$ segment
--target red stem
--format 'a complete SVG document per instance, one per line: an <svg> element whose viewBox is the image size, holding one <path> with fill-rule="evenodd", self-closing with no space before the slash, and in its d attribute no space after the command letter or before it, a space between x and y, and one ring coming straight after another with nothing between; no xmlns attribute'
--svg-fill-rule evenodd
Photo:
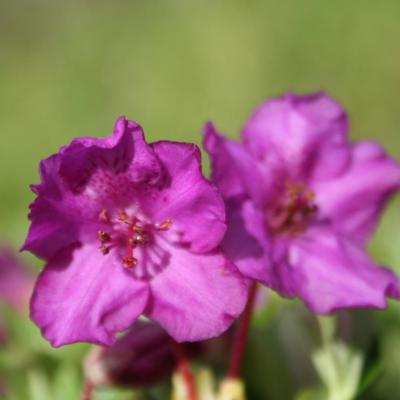
<svg viewBox="0 0 400 400"><path fill-rule="evenodd" d="M196 388L195 379L191 370L190 365L189 359L187 357L184 347L180 344L175 342L174 345L177 362L177 370L181 375L186 385L188 396L188 400L197 400Z"/></svg>
<svg viewBox="0 0 400 400"><path fill-rule="evenodd" d="M253 282L250 287L248 297L247 303L240 319L233 342L231 358L228 371L228 377L233 378L238 378L240 374L241 367L245 351L252 315L254 307L257 289L257 283Z"/></svg>
<svg viewBox="0 0 400 400"><path fill-rule="evenodd" d="M84 384L81 397L82 400L92 400L93 390L94 392L94 387L93 383L89 380L85 380Z"/></svg>

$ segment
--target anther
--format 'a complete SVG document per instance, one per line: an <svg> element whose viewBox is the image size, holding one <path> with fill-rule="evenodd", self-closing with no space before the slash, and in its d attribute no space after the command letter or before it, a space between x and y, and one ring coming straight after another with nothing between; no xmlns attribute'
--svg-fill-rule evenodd
<svg viewBox="0 0 400 400"><path fill-rule="evenodd" d="M306 209L306 213L309 214L315 214L318 210L319 209L317 205L316 204L313 204L309 205Z"/></svg>
<svg viewBox="0 0 400 400"><path fill-rule="evenodd" d="M101 251L103 255L107 255L109 253L110 249L110 248L103 245L100 248Z"/></svg>
<svg viewBox="0 0 400 400"><path fill-rule="evenodd" d="M129 219L129 218L128 214L124 211L120 211L117 213L117 217L119 221L123 222L127 222Z"/></svg>
<svg viewBox="0 0 400 400"><path fill-rule="evenodd" d="M110 222L110 218L108 210L104 208L99 214L99 216L98 216L101 221L105 223L109 223Z"/></svg>
<svg viewBox="0 0 400 400"><path fill-rule="evenodd" d="M173 222L171 219L168 219L160 223L155 224L155 228L158 230L167 230L172 226Z"/></svg>
<svg viewBox="0 0 400 400"><path fill-rule="evenodd" d="M111 237L107 232L100 230L97 233L98 239L101 243L105 243L111 241Z"/></svg>
<svg viewBox="0 0 400 400"><path fill-rule="evenodd" d="M305 196L306 200L311 201L315 200L315 193L309 190L307 190L305 194Z"/></svg>
<svg viewBox="0 0 400 400"><path fill-rule="evenodd" d="M135 232L142 233L144 231L145 227L140 221L138 221L134 224L133 229Z"/></svg>
<svg viewBox="0 0 400 400"><path fill-rule="evenodd" d="M137 263L137 259L135 257L131 256L124 256L122 260L125 267L127 268L131 268L135 267Z"/></svg>
<svg viewBox="0 0 400 400"><path fill-rule="evenodd" d="M146 242L146 235L144 234L139 233L135 233L135 234L132 239L133 239L134 245L138 245L143 244Z"/></svg>
<svg viewBox="0 0 400 400"><path fill-rule="evenodd" d="M273 232L279 234L283 233L296 234L303 232L307 227L309 219L313 217L318 212L318 206L314 203L315 195L305 184L294 184L290 182L286 184L286 191L278 201L278 203L275 209L272 213L268 213L267 218L268 223Z"/></svg>

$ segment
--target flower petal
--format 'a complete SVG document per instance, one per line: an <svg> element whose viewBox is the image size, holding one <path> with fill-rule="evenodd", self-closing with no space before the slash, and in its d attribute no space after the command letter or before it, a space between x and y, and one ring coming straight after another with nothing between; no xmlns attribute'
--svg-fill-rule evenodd
<svg viewBox="0 0 400 400"><path fill-rule="evenodd" d="M259 209L255 208L251 201L237 202L239 201L227 201L228 230L223 242L223 250L226 255L238 268L244 277L257 280L280 293L281 295L289 297L293 295L290 286L290 272L286 263L287 249L287 245L284 240L277 239L270 235L267 230L265 224L265 216Z"/></svg>
<svg viewBox="0 0 400 400"><path fill-rule="evenodd" d="M245 196L249 196L259 205L264 206L276 193L281 183L283 171L279 162L275 163L272 157L269 161L267 166L265 162L261 163L254 158L241 143L232 140L218 133L212 124L208 123L205 128L204 141L204 147L209 154L211 159L212 173L212 179L221 191L222 195L226 198Z"/></svg>
<svg viewBox="0 0 400 400"><path fill-rule="evenodd" d="M116 123L113 135L105 139L83 138L74 140L70 145L63 148L56 154L41 162L40 167L41 183L32 187L38 198L30 205L31 211L29 217L32 222L27 239L21 250L28 250L40 257L48 260L64 247L78 241L86 242L96 240L96 232L103 228L98 216L103 208L120 208L130 204L136 195L137 186L143 184L156 185L165 178L162 167L150 146L146 144L140 126L121 117Z"/></svg>
<svg viewBox="0 0 400 400"><path fill-rule="evenodd" d="M17 256L11 248L6 246L0 246L0 302L6 302L17 310L26 310L27 308L29 296L30 296L33 284L33 278L25 264Z"/></svg>
<svg viewBox="0 0 400 400"><path fill-rule="evenodd" d="M173 349L173 342L166 332L157 324L149 321L146 322L138 320L127 332L123 337L119 338L115 344L108 348L102 348L96 347L85 360L84 364L86 377L92 381L96 386L100 385L137 386L154 385L167 378L171 375L175 367L176 359Z"/></svg>
<svg viewBox="0 0 400 400"><path fill-rule="evenodd" d="M178 342L202 340L217 336L227 329L243 310L247 297L247 286L235 267L220 253L205 255L199 255L188 252L183 249L171 248L171 263L164 271L156 276L151 283L151 289L152 297L146 312L148 316L156 321Z"/></svg>
<svg viewBox="0 0 400 400"><path fill-rule="evenodd" d="M60 163L60 155L56 154L44 160L40 163L40 168L41 184L32 186L32 189L38 196L30 206L30 211L29 218L32 222L25 242L20 250L27 250L41 258L49 259L61 249L71 244L77 240L79 236L79 228L80 222L86 219L81 213L81 206L68 191L64 189L58 175ZM85 212L91 214L91 209L86 207Z"/></svg>
<svg viewBox="0 0 400 400"><path fill-rule="evenodd" d="M375 229L381 213L390 198L400 187L400 166L393 160L387 156L378 144L371 142L363 142L352 146L352 161L348 170L336 179L314 183L312 188L316 194L316 202L319 208L320 219L329 221L335 229L362 244L366 243Z"/></svg>
<svg viewBox="0 0 400 400"><path fill-rule="evenodd" d="M229 147L241 146L239 144L217 133L217 132L213 124L210 122L206 124L204 131L204 147L211 157L211 162L212 180L218 187L224 197L227 198L242 195L245 191L244 186L241 180L236 167L236 163L229 151Z"/></svg>
<svg viewBox="0 0 400 400"><path fill-rule="evenodd" d="M388 269L376 266L361 248L344 237L336 235L328 229L320 228L315 228L310 230L303 236L293 241L290 251L290 262L293 268L293 279L297 287L296 293L312 311L321 314L328 314L338 309L359 307L368 308L385 308L387 304L386 296L400 298L399 279Z"/></svg>
<svg viewBox="0 0 400 400"><path fill-rule="evenodd" d="M89 246L85 246L66 249L55 256L47 265L39 277L34 292L31 303L31 318L41 329L43 334L55 347L80 341L91 342L104 345L112 345L115 341L115 333L127 329L142 312L146 305L148 294L148 284L133 277L111 253L104 257L98 249Z"/></svg>
<svg viewBox="0 0 400 400"><path fill-rule="evenodd" d="M181 242L189 245L191 250L198 252L206 252L216 247L221 241L226 229L225 218L225 208L221 195L213 185L202 175L201 168L200 150L196 145L190 144L163 141L152 144L153 148L169 175L170 180L169 185L155 190L150 199L147 192L144 197L143 207L155 222L161 223L167 220L173 220L171 230L179 233Z"/></svg>
<svg viewBox="0 0 400 400"><path fill-rule="evenodd" d="M345 112L338 103L322 93L305 96L298 96L290 93L285 96L263 103L254 113L245 126L242 133L245 145L256 158L261 160L267 157L266 162L271 157L279 158L286 167L291 179L303 181L313 176L319 179L324 179L341 173L348 163L348 157L346 145L347 119Z"/></svg>
<svg viewBox="0 0 400 400"><path fill-rule="evenodd" d="M121 206L130 202L138 184L155 185L164 178L162 168L150 145L145 142L144 135L141 127L134 122L121 117L116 122L113 135L105 139L89 138L76 138L72 143L61 150L61 159L59 172L69 189L76 194L82 194L82 197L103 202L117 203Z"/></svg>

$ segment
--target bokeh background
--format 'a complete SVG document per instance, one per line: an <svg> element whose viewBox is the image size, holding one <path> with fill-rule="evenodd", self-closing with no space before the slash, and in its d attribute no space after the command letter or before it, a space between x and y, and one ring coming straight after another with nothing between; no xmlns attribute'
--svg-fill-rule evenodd
<svg viewBox="0 0 400 400"><path fill-rule="evenodd" d="M223 132L236 136L250 111L265 98L291 90L300 93L325 90L342 102L350 113L352 139L377 139L395 157L400 158L400 22L400 2L393 0L377 2L336 0L332 1L201 0L91 1L0 0L0 240L18 248L26 235L28 204L33 198L28 185L38 181L37 167L39 160L53 153L76 136L106 136L111 132L115 118L122 114L139 122L150 140L169 139L201 143L201 129L205 121L212 119ZM311 318L299 305L273 299L258 319L251 343L245 371L251 399L293 399L300 390L318 382L309 359L310 348L316 345ZM10 399L77 399L81 376L78 366L87 346L71 346L54 352L25 316L16 316L4 309L11 334L11 343L0 351L0 381L8 382ZM350 341L368 357L364 373L368 381L359 399L400 399L400 307L392 302L387 312L352 312ZM399 201L390 206L370 249L377 260L400 271ZM105 390L98 398L116 399L131 398L131 394ZM27 261L38 271L40 263L25 255Z"/></svg>

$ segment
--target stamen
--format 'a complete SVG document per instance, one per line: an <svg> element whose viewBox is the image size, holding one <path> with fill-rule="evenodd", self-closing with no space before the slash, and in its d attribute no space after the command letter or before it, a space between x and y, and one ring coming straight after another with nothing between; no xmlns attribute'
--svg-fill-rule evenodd
<svg viewBox="0 0 400 400"><path fill-rule="evenodd" d="M168 219L160 223L155 224L155 228L158 230L164 231L170 229L171 225L172 227L173 221L170 219Z"/></svg>
<svg viewBox="0 0 400 400"><path fill-rule="evenodd" d="M145 232L141 233L135 233L133 237L128 240L129 245L133 246L145 244L146 242L146 236Z"/></svg>
<svg viewBox="0 0 400 400"><path fill-rule="evenodd" d="M98 240L102 243L106 243L111 241L111 237L107 232L100 230L99 230L97 234L98 238Z"/></svg>
<svg viewBox="0 0 400 400"><path fill-rule="evenodd" d="M133 229L134 231L139 233L143 232L145 228L144 224L139 221L136 221L134 225L133 224Z"/></svg>
<svg viewBox="0 0 400 400"><path fill-rule="evenodd" d="M316 214L315 213L319 210L318 205L314 204L312 204L308 206L307 207L305 211L308 215Z"/></svg>
<svg viewBox="0 0 400 400"><path fill-rule="evenodd" d="M125 267L127 268L131 268L135 267L137 263L137 259L135 257L131 256L124 256L122 260Z"/></svg>
<svg viewBox="0 0 400 400"><path fill-rule="evenodd" d="M107 255L109 253L110 249L110 248L103 245L100 248L101 251L103 255Z"/></svg>
<svg viewBox="0 0 400 400"><path fill-rule="evenodd" d="M267 213L267 222L271 230L277 234L293 234L295 235L303 232L307 227L309 219L318 211L318 206L314 203L315 195L305 184L295 184L290 182L286 184L286 190L277 201L276 208Z"/></svg>
<svg viewBox="0 0 400 400"><path fill-rule="evenodd" d="M155 231L167 231L172 225L173 221L169 219L155 224L147 220L143 220L130 212L122 209L110 212L105 207L99 214L99 218L101 222L106 223L111 225L105 230L97 230L97 238L100 244L99 249L103 255L109 254L112 248L117 247L117 252L123 251L124 253L120 255L120 259L124 267L130 269L134 268L139 262L134 251L139 251L139 255L150 250L151 245L155 244L156 240L154 236ZM126 247L120 250L120 246Z"/></svg>
<svg viewBox="0 0 400 400"><path fill-rule="evenodd" d="M310 190L307 190L305 194L305 198L309 201L311 202L311 201L315 200L315 193Z"/></svg>
<svg viewBox="0 0 400 400"><path fill-rule="evenodd" d="M117 213L117 217L119 221L124 222L128 222L129 218L128 214L124 211L120 211Z"/></svg>
<svg viewBox="0 0 400 400"><path fill-rule="evenodd" d="M104 208L99 214L99 216L98 216L100 220L101 221L105 223L109 223L110 221L110 216L108 210Z"/></svg>

